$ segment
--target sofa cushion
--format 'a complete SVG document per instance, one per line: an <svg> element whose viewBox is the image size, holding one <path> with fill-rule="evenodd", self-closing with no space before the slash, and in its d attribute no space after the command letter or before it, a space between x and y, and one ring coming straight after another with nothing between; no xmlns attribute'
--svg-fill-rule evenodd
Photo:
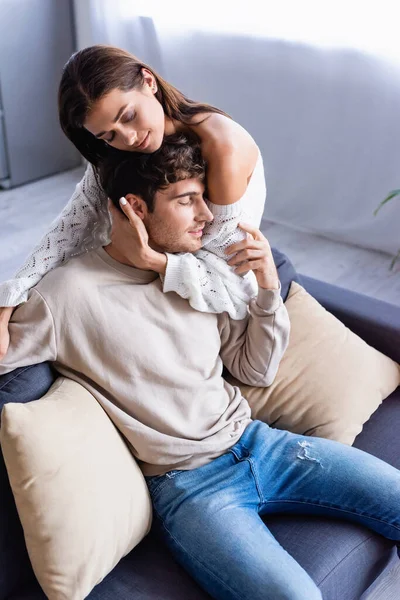
<svg viewBox="0 0 400 600"><path fill-rule="evenodd" d="M21 524L18 515L5 466L2 452L0 447L0 582L0 600L9 596L23 581L32 579L33 573L27 552ZM0 377L0 420L2 407L9 402L30 402L43 396L54 382L56 375L49 363L42 363L37 365L20 368Z"/></svg>
<svg viewBox="0 0 400 600"><path fill-rule="evenodd" d="M281 362L275 379L271 386L264 388L245 385L229 374L225 378L239 388L250 405L253 418L266 422L274 427L298 433L331 439L351 445L367 420L380 404L400 383L400 366L391 359L367 344L322 307L302 286L292 281L289 296L285 304L290 317L291 329L289 344Z"/></svg>
<svg viewBox="0 0 400 600"><path fill-rule="evenodd" d="M324 307L365 341L400 364L400 306L382 300L309 277L301 274L301 283L313 297L321 303Z"/></svg>
<svg viewBox="0 0 400 600"><path fill-rule="evenodd" d="M93 588L149 531L152 514L149 493L141 471L118 431L99 404L86 389L74 381L60 377L44 397L28 404L9 403L3 408L1 434L1 443L11 485L22 524L29 554L36 576L49 600L79 600L87 596Z"/></svg>

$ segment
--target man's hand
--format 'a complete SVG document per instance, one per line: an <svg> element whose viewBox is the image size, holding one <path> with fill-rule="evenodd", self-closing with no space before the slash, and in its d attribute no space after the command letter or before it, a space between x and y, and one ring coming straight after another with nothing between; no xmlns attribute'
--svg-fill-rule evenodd
<svg viewBox="0 0 400 600"><path fill-rule="evenodd" d="M229 265L240 265L235 268L235 273L240 274L245 274L251 270L255 273L258 284L260 288L269 289L279 289L279 279L269 243L260 230L250 225L243 223L239 223L239 227L248 234L246 239L232 245L225 250L226 255L235 254L228 262Z"/></svg>
<svg viewBox="0 0 400 600"><path fill-rule="evenodd" d="M128 202L120 205L124 214L121 213L114 205L110 199L108 205L112 218L111 246L116 249L119 254L123 256L127 264L140 269L149 270L153 270L161 274L165 274L167 259L165 255L154 250L149 246L149 238L148 233L142 219L137 215Z"/></svg>

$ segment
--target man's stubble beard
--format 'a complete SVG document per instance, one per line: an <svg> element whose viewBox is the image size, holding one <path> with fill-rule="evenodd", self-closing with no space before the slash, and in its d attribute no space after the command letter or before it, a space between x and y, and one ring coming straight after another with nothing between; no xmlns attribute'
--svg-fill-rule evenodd
<svg viewBox="0 0 400 600"><path fill-rule="evenodd" d="M155 250L159 252L166 252L170 253L187 252L191 253L195 252L201 248L201 238L193 238L192 242L189 238L190 234L186 232L184 233L178 233L171 225L167 224L160 218L151 213L151 217L146 219L145 225L149 235L149 245Z"/></svg>

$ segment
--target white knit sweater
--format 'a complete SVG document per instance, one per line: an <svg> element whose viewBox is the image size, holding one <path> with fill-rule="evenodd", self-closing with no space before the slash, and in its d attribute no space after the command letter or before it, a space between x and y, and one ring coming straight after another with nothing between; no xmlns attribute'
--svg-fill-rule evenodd
<svg viewBox="0 0 400 600"><path fill-rule="evenodd" d="M249 300L257 294L257 284L253 271L244 276L237 275L227 261L231 256L224 253L226 247L245 238L245 233L237 227L239 222L247 222L259 227L264 208L266 190L262 157L259 152L258 160L245 194L238 202L230 205L218 205L208 202L209 207L214 216L213 222L204 228L202 249L193 254L189 253L167 254L168 261L163 284L163 292L173 291L187 299L192 307L202 312L221 313L226 311L234 320L246 317ZM29 290L38 283L47 272L62 264L72 257L109 244L111 231L111 220L107 205L107 198L97 181L93 167L89 164L84 175L67 205L59 216L52 223L49 231L35 248L15 277L0 284L0 306L15 306L27 300Z"/></svg>

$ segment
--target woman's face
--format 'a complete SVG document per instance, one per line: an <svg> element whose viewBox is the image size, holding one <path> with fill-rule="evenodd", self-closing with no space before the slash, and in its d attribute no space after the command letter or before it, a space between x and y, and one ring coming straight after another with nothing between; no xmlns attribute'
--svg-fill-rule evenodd
<svg viewBox="0 0 400 600"><path fill-rule="evenodd" d="M166 118L162 106L155 96L157 83L151 73L143 68L143 73L145 80L142 88L125 92L118 89L113 90L97 102L89 113L84 123L84 127L97 138L105 141L110 145L120 150L147 153L151 153L157 150L161 145L164 137L166 125Z"/></svg>

